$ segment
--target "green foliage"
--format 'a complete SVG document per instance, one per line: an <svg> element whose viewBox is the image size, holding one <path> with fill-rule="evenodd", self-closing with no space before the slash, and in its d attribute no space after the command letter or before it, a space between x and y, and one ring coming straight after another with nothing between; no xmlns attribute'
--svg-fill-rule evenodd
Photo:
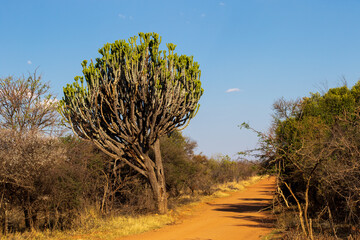
<svg viewBox="0 0 360 240"><path fill-rule="evenodd" d="M162 137L161 140L162 157L164 162L164 168L166 180L166 186L168 190L171 197L176 197L185 192L199 190L203 190L202 187L198 183L201 178L204 178L204 173L201 164L194 161L194 155L193 151L196 146L196 143L183 136L180 131L174 131L167 136Z"/></svg>
<svg viewBox="0 0 360 240"><path fill-rule="evenodd" d="M328 92L321 96L319 93L314 94L309 98L304 97L303 102L303 116L318 116L328 124L332 124L337 116L342 116L345 112L349 113L354 111L356 106L356 91L351 90L346 87L348 86L342 86L344 87L334 88L329 90Z"/></svg>
<svg viewBox="0 0 360 240"><path fill-rule="evenodd" d="M119 149L133 144L134 138L143 146L149 146L160 136L170 132L176 128L187 125L189 120L194 117L199 107L198 102L203 92L201 86L199 64L191 57L174 53L175 45L167 44L168 50L159 50L161 39L157 33L139 33L140 44L135 37L130 38L128 42L121 40L106 44L99 51L101 57L96 59L96 63L83 61L83 77L77 76L73 84L68 84L64 89L64 97L60 103L60 110L64 118L72 127L74 131L80 136L92 139L110 153L118 155ZM115 142L113 144L107 143L107 141Z"/></svg>
<svg viewBox="0 0 360 240"><path fill-rule="evenodd" d="M318 225L326 222L330 223L331 228L327 230L336 235L336 225L348 226L359 224L360 208L358 201L360 197L359 187L360 167L358 156L360 130L359 126L360 118L359 112L360 108L359 87L360 81L351 90L346 86L331 89L324 94L316 93L299 101L288 104L275 104L274 125L269 135L265 136L266 143L262 149L263 153L264 166L270 169L276 168L280 182L279 193L285 201L296 204L304 234L311 238L313 227L318 230L323 228ZM284 106L288 107L289 105L297 106L295 111L283 118ZM308 223L312 219L318 221L312 226Z"/></svg>
<svg viewBox="0 0 360 240"><path fill-rule="evenodd" d="M234 161L228 156L221 156L217 159L210 159L202 154L196 155L193 151L196 146L196 143L181 135L181 132L175 131L169 135L161 139L162 156L164 160L164 166L167 188L171 197L177 197L184 193L199 193L210 194L213 190L214 185L228 182L239 181L254 175L257 171L254 167L255 164L247 161Z"/></svg>

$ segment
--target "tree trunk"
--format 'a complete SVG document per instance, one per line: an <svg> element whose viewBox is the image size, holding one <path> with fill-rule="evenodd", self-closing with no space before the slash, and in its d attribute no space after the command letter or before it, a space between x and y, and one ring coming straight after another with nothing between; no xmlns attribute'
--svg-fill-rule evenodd
<svg viewBox="0 0 360 240"><path fill-rule="evenodd" d="M30 213L27 207L23 207L25 222L25 228L28 230L32 229L31 228L31 220Z"/></svg>
<svg viewBox="0 0 360 240"><path fill-rule="evenodd" d="M1 206L2 223L2 231L3 235L7 235L8 227L8 219L7 208L6 203L2 203Z"/></svg>
<svg viewBox="0 0 360 240"><path fill-rule="evenodd" d="M167 195L165 185L165 180L163 167L160 149L160 143L159 138L155 143L153 147L154 152L155 156L155 166L152 165L150 159L148 159L145 163L148 171L147 171L150 184L153 191L155 203L156 205L156 209L159 214L163 214L167 213L168 208L167 203Z"/></svg>
<svg viewBox="0 0 360 240"><path fill-rule="evenodd" d="M39 226L38 221L37 212L32 212L31 221L32 219L32 229L38 230L38 224Z"/></svg>

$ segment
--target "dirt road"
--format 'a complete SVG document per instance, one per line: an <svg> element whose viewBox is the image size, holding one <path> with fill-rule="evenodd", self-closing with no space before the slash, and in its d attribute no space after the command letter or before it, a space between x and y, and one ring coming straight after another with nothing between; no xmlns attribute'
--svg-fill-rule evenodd
<svg viewBox="0 0 360 240"><path fill-rule="evenodd" d="M186 218L180 223L164 227L160 229L137 235L120 238L120 240L238 240L245 239L243 240L259 239L271 231L272 219L265 213L259 211L270 203L274 189L275 178L264 178L255 184L248 187L244 191L232 193L230 197L219 198L207 203L200 204L196 209L194 213L191 217Z"/></svg>

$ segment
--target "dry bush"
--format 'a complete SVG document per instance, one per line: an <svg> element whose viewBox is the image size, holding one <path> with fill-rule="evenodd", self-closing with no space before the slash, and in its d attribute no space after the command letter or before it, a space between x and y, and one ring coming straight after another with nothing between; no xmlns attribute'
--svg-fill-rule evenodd
<svg viewBox="0 0 360 240"><path fill-rule="evenodd" d="M1 196L0 203L2 228L4 233L6 233L9 225L8 219L8 212L18 207L24 212L25 228L37 228L39 219L38 214L43 204L48 198L48 193L52 190L50 186L44 186L42 182L47 174L48 170L56 166L63 156L62 150L59 146L57 139L52 136L59 130L57 125L59 118L56 110L57 106L55 98L48 93L49 85L41 82L41 77L37 77L36 72L31 76L16 79L11 77L0 79L0 161L1 165L0 172Z"/></svg>
<svg viewBox="0 0 360 240"><path fill-rule="evenodd" d="M350 90L346 86L332 89L322 95L317 93L308 98L291 102L281 99L274 104L274 125L268 134L259 134L262 138L262 159L265 167L276 172L278 179L278 198L285 208L292 210L297 213L298 229L303 237L309 239L316 239L322 236L330 236L344 238L357 236L356 232L360 223L360 166L359 162L360 136L360 110L359 106L360 100L360 82Z"/></svg>
<svg viewBox="0 0 360 240"><path fill-rule="evenodd" d="M170 197L176 198L184 194L195 194L193 193L209 194L213 193L215 184L228 182L239 181L243 180L255 175L257 173L256 164L249 161L236 161L232 160L227 156L222 156L217 159L210 159L203 155L199 154L194 154L196 143L182 136L180 132L173 132L172 134L162 139L161 143L167 187Z"/></svg>
<svg viewBox="0 0 360 240"><path fill-rule="evenodd" d="M10 209L21 208L24 214L25 224L25 228L38 228L38 216L40 211L46 211L42 208L49 200L49 196L53 190L51 184L46 184L49 173L59 166L60 162L64 160L64 152L59 143L56 139L34 135L24 136L18 138L14 137L14 132L5 130L0 130L0 161L1 167L0 172L1 190L2 198L1 205L3 212L10 211ZM3 214L4 230L6 230L6 214Z"/></svg>
<svg viewBox="0 0 360 240"><path fill-rule="evenodd" d="M228 156L220 156L217 160L211 158L210 163L212 171L212 177L216 183L234 182L238 182L253 176L257 173L257 166L255 162L244 160L240 160L234 161Z"/></svg>
<svg viewBox="0 0 360 240"><path fill-rule="evenodd" d="M182 136L181 132L175 131L168 136L161 138L162 157L164 161L164 167L167 191L170 197L177 197L183 194L188 194L200 189L203 186L198 182L207 174L204 170L204 163L196 160L201 157L194 155L193 151L196 146L196 143Z"/></svg>

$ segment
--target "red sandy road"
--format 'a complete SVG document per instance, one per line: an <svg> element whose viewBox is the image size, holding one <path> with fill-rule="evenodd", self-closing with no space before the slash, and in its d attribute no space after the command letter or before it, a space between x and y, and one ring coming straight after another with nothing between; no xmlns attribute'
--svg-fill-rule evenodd
<svg viewBox="0 0 360 240"><path fill-rule="evenodd" d="M271 218L263 212L258 212L263 208L271 201L275 187L275 177L269 177L261 180L255 184L248 187L244 191L232 193L230 197L218 198L208 203L200 204L197 208L193 216L186 219L181 223L164 227L156 230L137 235L120 238L119 240L230 240L245 239L243 240L259 239L271 231Z"/></svg>

